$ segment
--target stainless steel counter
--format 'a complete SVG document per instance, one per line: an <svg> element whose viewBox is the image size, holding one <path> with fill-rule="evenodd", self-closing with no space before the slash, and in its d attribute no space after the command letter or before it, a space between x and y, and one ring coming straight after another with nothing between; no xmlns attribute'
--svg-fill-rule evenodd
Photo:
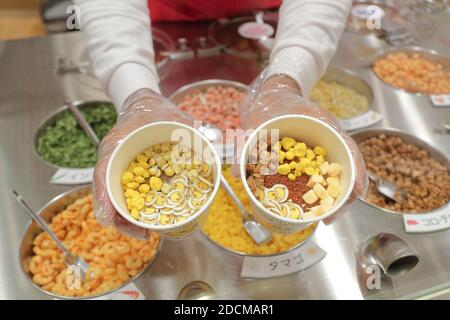
<svg viewBox="0 0 450 320"><path fill-rule="evenodd" d="M329 226L320 225L313 239L327 252L327 256L319 263L305 271L289 276L264 280L240 280L241 259L218 249L200 234L180 242L165 241L161 254L155 263L136 283L148 299L161 299L176 298L181 288L191 281L201 280L207 283L215 290L217 298L251 299L265 298L288 299L335 299L418 298L450 288L450 230L427 234L417 235L405 233L401 216L384 213L357 200L346 214ZM15 202L9 191L13 189L19 190L34 208L39 208L54 196L71 188L52 185L48 182L55 170L39 160L33 152L33 134L41 120L50 112L63 104L66 95L75 100L105 99L105 95L96 81L86 75L69 74L62 78L53 72L55 56L65 54L76 44L81 44L78 32L20 41L0 42L0 176L3 182L0 186L0 285L0 299L43 299L48 298L33 288L21 273L18 261L18 249L22 235L29 218ZM362 49L354 35L345 34L332 64L353 70L370 84L374 93L374 108L384 115L384 120L377 126L398 128L416 135L437 146L446 154L450 155L450 135L442 133L443 124L450 124L450 109L434 109L426 97L409 94L391 88L381 82L356 56ZM359 286L357 265L354 256L354 250L361 242L380 232L389 232L397 235L411 243L421 257L417 267L405 275L393 279L383 278L381 290L368 290ZM184 70L202 69L202 78L224 77L237 80L250 79L256 75L256 67L250 63L248 69L240 68L239 74L234 74L223 65L205 72L204 63L190 62L176 62L172 67L173 73L182 74ZM436 49L449 57L448 14L422 45ZM186 76L176 83L171 76L162 82L164 92L168 94L181 85L198 79L189 79L189 72L184 72ZM222 59L233 62L232 58L212 58Z"/></svg>

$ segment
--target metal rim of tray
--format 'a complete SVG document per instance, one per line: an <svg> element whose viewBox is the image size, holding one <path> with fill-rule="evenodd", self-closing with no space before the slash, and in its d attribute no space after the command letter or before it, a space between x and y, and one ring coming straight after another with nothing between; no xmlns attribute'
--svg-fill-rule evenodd
<svg viewBox="0 0 450 320"><path fill-rule="evenodd" d="M40 122L35 130L34 130L32 142L33 144L32 148L35 155L41 162L51 167L58 169L73 169L75 170L80 169L84 169L95 168L93 167L78 168L72 167L63 167L46 160L39 154L37 150L38 140L40 136L46 127L55 123L64 111L68 110L68 106L63 105L51 113L42 120ZM108 104L112 105L112 101L100 100L94 100L90 101L76 101L72 103L77 107L93 107L98 104Z"/></svg>
<svg viewBox="0 0 450 320"><path fill-rule="evenodd" d="M435 94L431 94L422 92L415 92L400 88L390 84L383 80L374 70L374 63L378 60L384 58L387 54L404 52L405 53L418 53L423 54L425 58L431 61L443 64L445 69L447 69L450 73L450 59L444 55L435 50L425 48L417 46L408 46L400 48L392 47L383 49L376 52L374 56L370 65L371 73L375 75L378 80L389 87L398 91L418 96L429 97Z"/></svg>
<svg viewBox="0 0 450 320"><path fill-rule="evenodd" d="M365 140L370 137L374 137L379 134L383 134L397 136L403 139L406 138L405 142L412 144L425 150L430 154L430 157L443 164L447 166L447 167L450 172L450 161L446 155L438 148L433 144L423 140L411 134L399 129L387 127L385 128L361 129L350 134L357 144L360 142ZM444 205L433 210L420 213L410 212L396 211L381 207L376 205L369 202L363 197L357 198L364 203L380 211L397 216L412 214L421 214L425 215L431 213L441 210L444 208L450 207L450 200ZM359 135L368 135L360 139L354 137ZM439 160L433 155L437 155L440 159Z"/></svg>
<svg viewBox="0 0 450 320"><path fill-rule="evenodd" d="M27 225L22 235L19 250L19 260L20 268L23 274L28 280L31 285L39 291L55 299L68 300L89 300L104 297L112 294L118 291L122 288L138 279L142 275L144 274L157 259L161 251L163 243L163 237L159 237L159 242L154 255L150 261L144 266L140 272L116 288L105 292L94 295L82 297L77 297L63 296L47 291L32 281L29 273L24 268L24 263L25 259L22 259L22 252L25 238L32 225L36 223L35 221L30 221ZM65 198L75 194L79 195L81 197L85 196L92 192L91 186L81 186L60 194L54 197L43 206L36 214L40 215L50 206ZM41 229L38 225L37 229Z"/></svg>

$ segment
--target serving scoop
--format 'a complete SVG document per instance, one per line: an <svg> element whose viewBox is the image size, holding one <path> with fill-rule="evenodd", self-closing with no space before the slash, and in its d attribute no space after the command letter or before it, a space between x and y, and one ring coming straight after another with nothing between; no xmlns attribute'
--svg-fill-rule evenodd
<svg viewBox="0 0 450 320"><path fill-rule="evenodd" d="M405 196L405 192L403 189L399 189L396 185L390 182L379 177L368 171L367 170L369 178L375 183L378 192L384 196L396 202L403 202ZM398 190L400 194L400 200L395 197L397 193Z"/></svg>
<svg viewBox="0 0 450 320"><path fill-rule="evenodd" d="M78 256L71 253L60 240L57 236L49 227L45 221L37 214L33 211L18 192L14 190L11 191L18 202L25 210L33 220L37 222L42 229L49 234L58 247L63 253L65 260L66 265L73 268L73 270L80 270L80 280L84 281L89 268L89 264L85 260Z"/></svg>
<svg viewBox="0 0 450 320"><path fill-rule="evenodd" d="M262 244L269 241L272 237L272 233L267 229L252 218L252 217L247 211L245 207L236 194L225 178L221 174L221 185L229 195L238 207L243 217L243 224L246 231L254 241L258 244ZM213 125L208 124L197 129L212 143L217 143L222 139L220 130Z"/></svg>

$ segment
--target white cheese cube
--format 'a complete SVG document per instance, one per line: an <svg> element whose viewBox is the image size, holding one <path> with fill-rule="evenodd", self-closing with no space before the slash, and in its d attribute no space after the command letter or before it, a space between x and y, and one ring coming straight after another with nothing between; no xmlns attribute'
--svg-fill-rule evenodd
<svg viewBox="0 0 450 320"><path fill-rule="evenodd" d="M328 192L326 190L320 183L316 183L313 188L314 193L321 199L323 200L324 199L328 196Z"/></svg>
<svg viewBox="0 0 450 320"><path fill-rule="evenodd" d="M302 196L303 200L308 204L312 204L318 200L318 196L315 194L313 190L310 190Z"/></svg>

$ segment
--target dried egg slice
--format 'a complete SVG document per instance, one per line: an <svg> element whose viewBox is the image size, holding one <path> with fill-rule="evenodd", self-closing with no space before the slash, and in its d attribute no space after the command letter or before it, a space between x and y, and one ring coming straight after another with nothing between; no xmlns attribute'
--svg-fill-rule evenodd
<svg viewBox="0 0 450 320"><path fill-rule="evenodd" d="M264 189L264 199L266 200L270 200L277 201L278 197L278 195L277 191L272 189L266 189L268 188Z"/></svg>
<svg viewBox="0 0 450 320"><path fill-rule="evenodd" d="M190 195L193 199L198 200L202 200L206 198L207 196L207 194L201 191L194 187L190 189Z"/></svg>
<svg viewBox="0 0 450 320"><path fill-rule="evenodd" d="M285 185L279 184L275 184L277 185L272 186L271 190L274 190L276 193L277 198L274 200L277 200L279 202L285 202L288 198L289 193L288 189Z"/></svg>
<svg viewBox="0 0 450 320"><path fill-rule="evenodd" d="M178 190L182 192L184 192L187 186L185 186L187 185L183 183L185 182L180 181L176 181L172 183L171 184L171 188L172 192L174 190Z"/></svg>
<svg viewBox="0 0 450 320"><path fill-rule="evenodd" d="M188 202L188 206L193 210L197 210L201 208L205 203L207 201L203 200L197 200L190 198Z"/></svg>
<svg viewBox="0 0 450 320"><path fill-rule="evenodd" d="M157 192L151 189L147 195L145 201L146 199L145 205L147 206L151 206L156 200L157 196Z"/></svg>
<svg viewBox="0 0 450 320"><path fill-rule="evenodd" d="M304 215L303 210L300 206L296 204L291 202L286 202L288 203L284 203L290 207L290 211L289 218L298 220L299 219Z"/></svg>
<svg viewBox="0 0 450 320"><path fill-rule="evenodd" d="M185 175L179 174L178 175L174 175L170 181L170 184L172 184L177 181L180 180L182 181L185 186L188 185L188 179Z"/></svg>
<svg viewBox="0 0 450 320"><path fill-rule="evenodd" d="M168 202L172 202L178 204L182 203L184 200L184 196L182 191L176 190L172 190L167 196L167 200Z"/></svg>
<svg viewBox="0 0 450 320"><path fill-rule="evenodd" d="M165 203L167 198L166 195L162 193L158 193L156 197L156 201L153 203L153 207L160 209L164 207L165 207Z"/></svg>

